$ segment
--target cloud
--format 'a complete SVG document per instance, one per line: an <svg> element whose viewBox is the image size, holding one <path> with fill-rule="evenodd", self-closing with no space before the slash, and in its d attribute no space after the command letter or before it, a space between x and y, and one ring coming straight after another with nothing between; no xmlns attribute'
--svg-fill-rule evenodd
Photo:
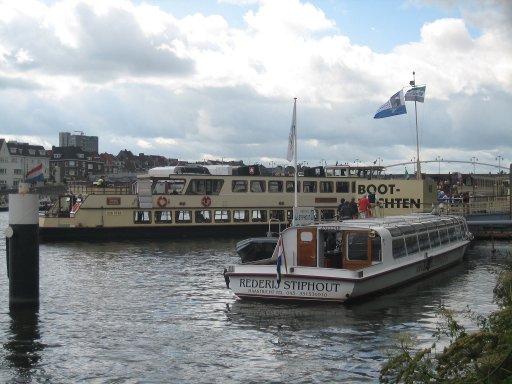
<svg viewBox="0 0 512 384"><path fill-rule="evenodd" d="M284 162L294 96L298 98L299 158L311 163L328 162L372 161L379 157L398 162L415 156L415 124L412 104L408 115L375 121L372 117L378 107L400 88L409 84L414 69L418 83L427 83L427 101L419 107L421 149L425 154L446 157L484 151L479 157L496 157L496 151L509 152L512 139L505 114L512 97L512 50L510 37L511 5L503 1L471 2L460 10L461 17L438 18L419 26L420 40L397 46L389 53L377 53L368 47L352 44L350 37L340 34L336 22L317 3L294 0L249 2L236 0L222 3L249 6L238 24L223 15L192 12L180 18L154 4L136 4L127 0L68 0L47 4L33 0L29 2L4 1L0 6L0 121L2 135L30 137L41 142L58 143L58 132L79 130L100 137L100 150L116 154L122 149L195 160L210 156L256 161Z"/></svg>

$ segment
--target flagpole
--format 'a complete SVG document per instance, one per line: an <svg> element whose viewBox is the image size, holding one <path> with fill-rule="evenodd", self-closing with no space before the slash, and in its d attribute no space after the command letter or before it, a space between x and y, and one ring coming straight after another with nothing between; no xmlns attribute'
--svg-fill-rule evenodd
<svg viewBox="0 0 512 384"><path fill-rule="evenodd" d="M295 96L294 101L294 114L293 119L295 127L294 128L295 135L294 142L294 166L295 170L294 175L294 182L295 186L294 197L294 208L298 207L298 181L297 158L297 134L296 113L296 103L297 99ZM294 226L294 219L292 223Z"/></svg>
<svg viewBox="0 0 512 384"><path fill-rule="evenodd" d="M415 113L416 131L416 135L417 155L417 167L416 178L417 180L421 180L421 165L419 153L419 135L418 128L417 107L417 102L416 97L414 101L415 105ZM413 81L409 83L414 87L415 87L415 73L413 70Z"/></svg>

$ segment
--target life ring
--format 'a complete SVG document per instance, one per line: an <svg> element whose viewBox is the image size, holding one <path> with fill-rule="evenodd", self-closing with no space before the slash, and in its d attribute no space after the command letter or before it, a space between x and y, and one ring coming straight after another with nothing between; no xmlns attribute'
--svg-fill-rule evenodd
<svg viewBox="0 0 512 384"><path fill-rule="evenodd" d="M211 204L211 198L208 196L204 196L201 200L201 202L202 206L207 207L209 207Z"/></svg>
<svg viewBox="0 0 512 384"><path fill-rule="evenodd" d="M168 202L166 197L162 196L158 197L157 201L157 205L161 208L165 207L166 206Z"/></svg>

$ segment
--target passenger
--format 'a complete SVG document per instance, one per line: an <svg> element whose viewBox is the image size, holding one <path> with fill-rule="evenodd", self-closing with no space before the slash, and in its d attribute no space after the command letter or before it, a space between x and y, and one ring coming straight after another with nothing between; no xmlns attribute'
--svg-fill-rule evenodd
<svg viewBox="0 0 512 384"><path fill-rule="evenodd" d="M352 197L350 202L349 204L350 210L350 214L353 219L357 219L358 217L358 206L356 202L354 197Z"/></svg>
<svg viewBox="0 0 512 384"><path fill-rule="evenodd" d="M343 198L341 198L337 210L337 218L340 219L342 218L342 210L345 205L345 199Z"/></svg>
<svg viewBox="0 0 512 384"><path fill-rule="evenodd" d="M346 203L342 208L340 213L341 215L341 219L344 220L348 220L352 218L352 212L349 204Z"/></svg>
<svg viewBox="0 0 512 384"><path fill-rule="evenodd" d="M362 218L366 218L368 215L369 201L367 196L366 194L364 195L359 200L358 207L359 213L359 217Z"/></svg>
<svg viewBox="0 0 512 384"><path fill-rule="evenodd" d="M369 206L369 210L368 212L370 217L375 215L376 196L374 192L369 192L368 194Z"/></svg>
<svg viewBox="0 0 512 384"><path fill-rule="evenodd" d="M100 176L97 181L97 186L102 187L104 187L105 183L104 178L104 176Z"/></svg>

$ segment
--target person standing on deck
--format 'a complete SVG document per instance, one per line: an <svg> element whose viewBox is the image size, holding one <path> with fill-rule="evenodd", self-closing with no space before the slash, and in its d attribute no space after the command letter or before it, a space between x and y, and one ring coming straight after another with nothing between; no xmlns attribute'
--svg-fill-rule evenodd
<svg viewBox="0 0 512 384"><path fill-rule="evenodd" d="M370 204L368 198L366 194L365 195L359 199L358 209L359 207L359 217L362 218L366 218L368 215L368 209Z"/></svg>

